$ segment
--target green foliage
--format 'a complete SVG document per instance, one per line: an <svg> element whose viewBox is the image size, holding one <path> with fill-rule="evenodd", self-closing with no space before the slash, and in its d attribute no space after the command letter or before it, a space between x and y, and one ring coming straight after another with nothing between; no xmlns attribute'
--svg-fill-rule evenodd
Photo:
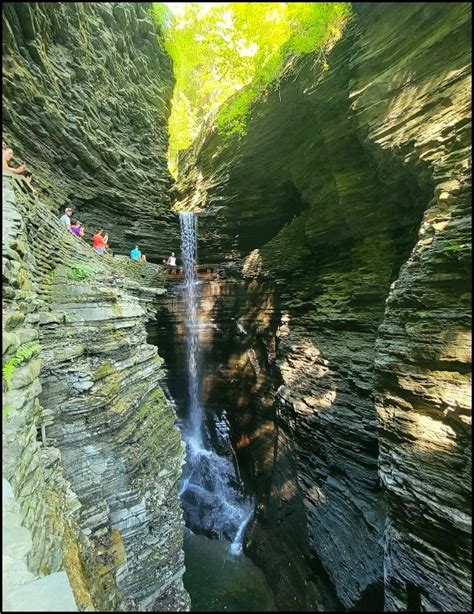
<svg viewBox="0 0 474 614"><path fill-rule="evenodd" d="M4 418L5 416L7 419L11 411L11 408L8 406L3 406L2 410Z"/></svg>
<svg viewBox="0 0 474 614"><path fill-rule="evenodd" d="M170 10L165 4L156 2L152 6L152 13L156 24L162 28L172 20L173 16Z"/></svg>
<svg viewBox="0 0 474 614"><path fill-rule="evenodd" d="M2 374L7 386L7 390L11 390L13 376L18 366L22 363L27 361L36 354L38 354L41 348L39 344L35 342L28 342L21 345L14 356L8 359L3 366L2 370Z"/></svg>
<svg viewBox="0 0 474 614"><path fill-rule="evenodd" d="M448 252L457 253L464 253L469 254L471 250L471 243L462 243L458 241L454 241L452 242L446 242L443 246L444 251Z"/></svg>
<svg viewBox="0 0 474 614"><path fill-rule="evenodd" d="M92 277L96 270L91 266L87 264L76 264L71 266L67 274L67 277L69 280L80 281L86 280Z"/></svg>
<svg viewBox="0 0 474 614"><path fill-rule="evenodd" d="M189 147L197 133L198 123L195 113L186 95L179 91L175 88L172 100L172 111L169 121L170 146L169 157L169 166L172 174L176 175L176 161L179 151Z"/></svg>
<svg viewBox="0 0 474 614"><path fill-rule="evenodd" d="M271 82L275 82L295 56L318 51L317 60L324 71L329 68L326 59L327 50L339 37L350 13L350 3L341 2L327 3L226 2L222 3L182 3L181 14L173 15L163 3L153 3L153 15L161 30L166 50L173 60L176 83L170 120L170 162L174 165L179 151L188 147L197 134L199 126L209 113L218 111L216 121L219 133L241 135L245 133L248 114L254 100L264 92Z"/></svg>
<svg viewBox="0 0 474 614"><path fill-rule="evenodd" d="M235 134L242 136L246 133L247 118L254 100L265 93L271 83L277 80L296 56L319 51L317 61L324 72L330 68L326 60L326 53L340 37L345 23L350 13L350 3L286 3L280 7L281 15L278 16L285 21L286 28L280 30L276 39L272 30L266 45L258 55L252 82L233 99L226 102L219 110L216 123L219 133L228 135Z"/></svg>
<svg viewBox="0 0 474 614"><path fill-rule="evenodd" d="M216 122L219 133L229 136L235 134L242 136L246 134L246 121L252 103L258 94L258 88L254 85L247 88L241 94L237 95L234 99L223 105L219 111L216 118Z"/></svg>
<svg viewBox="0 0 474 614"><path fill-rule="evenodd" d="M19 364L28 360L34 355L39 353L40 349L41 349L39 343L33 342L28 342L21 345L16 352L15 357Z"/></svg>
<svg viewBox="0 0 474 614"><path fill-rule="evenodd" d="M3 365L2 372L3 377L5 380L8 390L11 390L11 384L12 378L17 367L17 364L14 357L12 357Z"/></svg>

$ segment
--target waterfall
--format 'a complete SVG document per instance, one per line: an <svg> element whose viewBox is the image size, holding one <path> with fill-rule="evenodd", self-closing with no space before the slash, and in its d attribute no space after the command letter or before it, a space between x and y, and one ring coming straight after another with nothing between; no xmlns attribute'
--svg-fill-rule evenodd
<svg viewBox="0 0 474 614"><path fill-rule="evenodd" d="M242 553L242 548L243 540L245 529L253 514L253 509L249 509L247 516L243 519L235 536L230 547L229 552L234 555L238 555Z"/></svg>
<svg viewBox="0 0 474 614"><path fill-rule="evenodd" d="M237 556L241 553L245 529L253 514L254 504L253 498L245 495L234 452L229 439L230 427L224 410L220 419L214 417L206 421L200 399L199 340L199 332L203 325L198 322L199 283L196 279L195 270L197 259L197 234L198 224L196 214L189 213L180 213L182 259L185 278L183 292L186 308L186 342L188 385L188 406L183 425L183 437L186 443L187 453L180 491L183 508L188 526L195 531L204 533L211 537L224 538L231 542L229 553Z"/></svg>
<svg viewBox="0 0 474 614"><path fill-rule="evenodd" d="M202 448L202 438L203 416L199 400L198 346L197 307L195 268L197 261L197 240L198 218L194 213L179 213L181 230L182 258L185 280L186 326L187 362L188 374L190 442L196 449Z"/></svg>

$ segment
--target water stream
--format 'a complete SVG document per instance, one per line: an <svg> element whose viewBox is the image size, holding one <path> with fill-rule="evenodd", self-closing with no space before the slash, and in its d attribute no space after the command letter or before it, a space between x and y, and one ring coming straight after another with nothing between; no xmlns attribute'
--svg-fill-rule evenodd
<svg viewBox="0 0 474 614"><path fill-rule="evenodd" d="M198 320L199 283L196 278L198 217L192 213L180 213L182 259L185 277L183 288L186 310L186 350L188 386L188 397L187 408L181 425L187 451L180 493L187 525L195 532L214 538L228 540L230 544L228 551L233 556L241 555L245 530L253 515L254 501L245 491L230 442L228 424L225 411L220 418L206 416L200 400L199 334L202 327Z"/></svg>

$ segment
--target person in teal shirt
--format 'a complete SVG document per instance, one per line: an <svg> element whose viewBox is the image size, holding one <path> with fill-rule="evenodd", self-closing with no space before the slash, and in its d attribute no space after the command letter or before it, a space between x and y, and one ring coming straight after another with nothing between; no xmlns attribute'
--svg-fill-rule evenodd
<svg viewBox="0 0 474 614"><path fill-rule="evenodd" d="M137 261L141 260L142 256L141 252L139 249L138 245L136 245L134 249L130 251L130 256L132 260L136 260Z"/></svg>

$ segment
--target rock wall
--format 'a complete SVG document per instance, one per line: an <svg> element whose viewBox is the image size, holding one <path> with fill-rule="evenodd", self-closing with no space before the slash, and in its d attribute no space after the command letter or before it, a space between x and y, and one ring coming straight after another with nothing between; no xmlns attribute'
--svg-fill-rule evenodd
<svg viewBox="0 0 474 614"><path fill-rule="evenodd" d="M384 535L385 604L387 609L448 610L471 610L472 600L469 569L471 564L471 449L470 436L471 414L471 228L470 207L471 189L470 154L470 11L465 3L432 7L421 4L412 16L406 14L399 26L411 44L416 41L416 59L409 58L395 67L386 62L382 76L374 65L381 55L373 52L381 38L375 30L368 30L357 64L356 94L351 98L360 138L389 153L395 152L421 185L427 164L433 185L413 250L388 295L383 321L378 331L375 349L375 400L379 430L379 473L387 494L387 518ZM374 106L374 93L360 87L369 82L386 93ZM386 43L385 57L399 52L399 43ZM372 15L374 20L383 18L382 6Z"/></svg>
<svg viewBox="0 0 474 614"><path fill-rule="evenodd" d="M111 248L117 253L126 254L138 241L143 252L156 261L179 246L179 231L176 218L170 211L172 179L167 170L167 127L173 83L171 62L157 38L157 32L149 11L151 3L107 2L39 3L12 2L3 4L3 139L30 168L43 202L56 213L62 213L66 206L71 206L79 219L85 223L87 238L98 226L108 230Z"/></svg>
<svg viewBox="0 0 474 614"><path fill-rule="evenodd" d="M183 588L184 558L182 548L183 519L177 492L184 452L172 406L165 398L160 385L163 375L156 347L146 344L145 322L152 309L152 303L163 290L142 288L136 279L143 277L143 268L150 266L156 276L156 267L136 262L137 273L132 277L119 258L99 257L84 241L68 232L46 206L30 193L22 179L4 173L3 223L4 333L4 474L11 482L21 509L23 522L32 531L31 569L42 575L66 569L78 607L95 610L183 611L189 609L189 598Z"/></svg>
<svg viewBox="0 0 474 614"><path fill-rule="evenodd" d="M197 314L199 329L201 399L209 421L225 412L230 425L230 436L246 487L255 497L256 520L249 526L245 545L247 553L266 570L280 608L300 611L316 606L319 610L336 609L339 604L326 577L308 565L309 552L304 511L299 495L299 487L289 466L292 443L276 423L276 405L274 400L282 378L276 365L276 331L281 318L279 301L273 283L264 279L255 280L250 269L248 278L235 276L224 267L220 271L226 278L202 281L197 287ZM160 301L156 316L147 326L149 343L157 343L166 365L168 390L177 403L179 416L188 403L187 388L185 322L186 312L182 284L171 281L167 284L168 292ZM279 537L274 536L277 525Z"/></svg>
<svg viewBox="0 0 474 614"><path fill-rule="evenodd" d="M248 270L271 272L278 285L283 319L278 336L277 359L282 381L274 402L279 436L271 504L266 507L265 520L276 541L299 520L301 505L306 523L293 539L308 544L308 565L326 572L344 608L428 609L469 611L469 538L470 314L470 261L468 200L470 193L470 9L466 3L412 3L403 7L387 3L355 3L353 19L328 57L329 70L322 73L312 56L303 58L253 107L245 138L223 138L208 129L184 158L179 186L181 205L202 211L200 255L209 261L245 256Z"/></svg>
<svg viewBox="0 0 474 614"><path fill-rule="evenodd" d="M219 333L211 340L221 361L219 375L208 372L205 389L210 405L222 394L239 408L238 389L243 390L243 406L256 394L258 401L236 421L242 433L234 441L255 480L257 463L267 463L259 479L262 494L250 552L261 562L275 590L278 607L290 609L385 608L389 610L470 610L469 567L470 285L469 209L470 181L470 6L466 3L355 4L353 20L328 58L329 70L323 73L309 55L298 61L252 110L246 138L224 139L206 130L185 157L179 189L183 205L202 209L200 256L209 262L246 256L244 273L252 278L268 271L275 279L281 323L273 345L274 320L262 335L254 326L246 339ZM32 169L40 201L13 190L8 176L4 210L4 367L8 365L4 405L5 469L32 535L31 568L42 575L66 569L80 608L184 610L190 605L182 587L181 517L176 490L183 455L172 408L159 390L164 376L155 349L147 344L144 323L158 293L142 286L159 283L159 269L134 269L119 260L103 261L53 219L68 204L88 227L106 226L114 251L125 253L137 239L148 258L157 259L178 246L178 227L170 208L172 183L166 168L166 125L172 81L171 70L144 3L5 3L4 18L4 139ZM230 298L208 297L224 322L233 309L249 321L265 304L246 300L252 284L231 285ZM296 586L300 597L289 602Z"/></svg>

